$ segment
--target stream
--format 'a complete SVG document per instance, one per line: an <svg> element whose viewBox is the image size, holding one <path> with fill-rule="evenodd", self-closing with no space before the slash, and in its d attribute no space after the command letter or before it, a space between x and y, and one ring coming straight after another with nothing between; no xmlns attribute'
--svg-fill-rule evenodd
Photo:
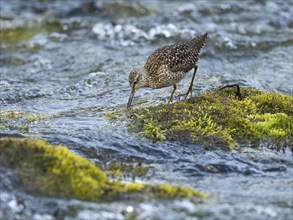
<svg viewBox="0 0 293 220"><path fill-rule="evenodd" d="M153 167L147 176L135 180L147 183L167 183L195 188L208 194L209 198L199 204L187 199L161 201L149 200L137 202L133 200L93 203L27 194L20 186L11 184L11 172L0 167L1 186L0 209L0 219L95 219L99 220L134 219L272 219L293 219L293 168L292 153L289 149L278 151L262 146L252 148L248 146L238 147L229 152L221 150L206 151L201 145L164 141L155 143L128 131L127 120L112 120L103 116L110 111L124 111L130 94L128 75L133 68L143 66L147 58L155 49L167 44L186 41L192 37L208 33L208 39L198 61L199 66L193 89L193 95L228 84L236 83L244 87L253 87L268 92L273 91L293 96L293 6L290 0L267 1L263 0L231 1L166 1L141 1L33 0L29 1L15 0L1 0L0 106L0 111L14 111L42 115L42 119L30 124L25 136L43 139L53 144L63 144L75 153L84 157L99 165L111 162L141 163ZM142 88L137 92L133 104L134 108L158 105L168 101L172 87L157 89ZM192 70L177 86L177 94L187 91L192 75ZM5 127L0 133L23 133ZM130 181L126 176L125 181Z"/></svg>

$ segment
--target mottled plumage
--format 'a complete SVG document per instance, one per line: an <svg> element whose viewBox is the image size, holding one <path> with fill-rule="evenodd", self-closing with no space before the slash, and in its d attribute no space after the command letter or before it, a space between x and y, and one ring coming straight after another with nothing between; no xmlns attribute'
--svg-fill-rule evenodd
<svg viewBox="0 0 293 220"><path fill-rule="evenodd" d="M156 89L170 86L174 85L174 89L172 93L169 101L171 101L174 92L176 88L176 84L193 68L195 68L199 55L201 49L204 45L207 38L207 32L204 35L196 37L185 43L179 43L171 45L164 46L154 51L148 58L143 68L137 69L132 70L129 76L129 82L132 89L128 104L128 107L130 107L134 94L136 90L142 87L150 87ZM192 83L187 93L191 92Z"/></svg>

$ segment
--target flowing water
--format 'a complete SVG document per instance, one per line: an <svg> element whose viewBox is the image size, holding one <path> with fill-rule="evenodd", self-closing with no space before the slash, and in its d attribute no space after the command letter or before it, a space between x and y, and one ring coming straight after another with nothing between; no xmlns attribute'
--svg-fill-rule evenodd
<svg viewBox="0 0 293 220"><path fill-rule="evenodd" d="M289 95L293 95L293 32L293 6L291 0L277 1L254 0L248 1L120 1L111 1L33 0L29 1L13 0L1 0L1 40L0 105L1 111L15 111L28 113L41 114L43 119L29 125L28 131L25 135L44 139L51 143L66 145L74 152L87 158L98 164L114 161L134 161L153 166L150 177L137 180L149 183L167 183L197 188L207 193L210 197L202 203L196 204L187 199L166 201L119 201L111 203L88 203L75 200L66 200L28 195L16 186L10 186L10 172L1 167L1 207L0 218L27 219L182 219L291 219L293 204L293 169L292 153L288 151L280 152L263 147L256 148L242 147L230 152L222 151L205 151L202 147L195 144L183 144L175 142L154 142L127 132L127 121L109 120L102 115L112 110L123 111L127 103L130 91L128 81L128 75L132 68L142 66L151 52L162 45L185 41L196 35L207 32L209 36L198 63L199 67L194 86L194 94L197 95L204 91L230 83L236 83L242 86L255 87L264 91L275 91ZM164 88L159 90L140 89L135 96L134 107L144 107L166 102L173 88ZM187 92L192 73L180 82L176 93ZM13 129L5 129L0 132L15 133Z"/></svg>

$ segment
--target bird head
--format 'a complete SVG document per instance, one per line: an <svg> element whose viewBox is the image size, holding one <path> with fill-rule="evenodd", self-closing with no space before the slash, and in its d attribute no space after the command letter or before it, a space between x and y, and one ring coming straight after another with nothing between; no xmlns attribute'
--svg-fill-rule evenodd
<svg viewBox="0 0 293 220"><path fill-rule="evenodd" d="M127 106L128 108L130 107L135 93L138 89L142 87L146 87L147 85L147 81L144 77L145 73L145 69L143 68L139 69L134 69L130 72L129 77L129 82L131 89L131 91L129 99Z"/></svg>

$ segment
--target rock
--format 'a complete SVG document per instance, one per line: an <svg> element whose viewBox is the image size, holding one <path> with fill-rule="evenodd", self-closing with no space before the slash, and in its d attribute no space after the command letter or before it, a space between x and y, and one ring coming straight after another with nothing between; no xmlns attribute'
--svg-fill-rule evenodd
<svg viewBox="0 0 293 220"><path fill-rule="evenodd" d="M232 149L236 144L258 146L260 142L265 141L279 149L285 147L293 148L293 110L292 105L293 101L293 97L273 92L269 93L265 93L259 90L246 88L241 90L242 96L241 100L236 99L234 93L231 89L216 91L209 91L204 93L197 97L171 104L162 104L158 106L138 109L134 109L129 112L130 131L141 133L146 137L154 141L165 141L163 140L197 143L200 143L209 149L216 148Z"/></svg>

